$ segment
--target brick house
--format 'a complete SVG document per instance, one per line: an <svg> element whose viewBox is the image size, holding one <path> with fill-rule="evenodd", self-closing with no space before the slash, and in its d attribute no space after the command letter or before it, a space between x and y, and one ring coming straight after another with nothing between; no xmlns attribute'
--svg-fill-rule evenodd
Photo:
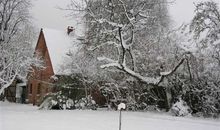
<svg viewBox="0 0 220 130"><path fill-rule="evenodd" d="M69 34L73 31L73 28L68 26L67 31L61 31L50 29L41 29L36 46L35 51L35 55L37 55L41 57L44 63L45 68L41 69L34 67L33 72L29 73L28 76L27 89L28 87L27 97L28 103L32 103L34 105L39 103L40 99L50 92L53 92L54 79L55 75L64 75L68 73L68 72L61 69L62 64L65 63L65 58L68 58L66 54L71 50L69 49L74 49L74 36Z"/></svg>

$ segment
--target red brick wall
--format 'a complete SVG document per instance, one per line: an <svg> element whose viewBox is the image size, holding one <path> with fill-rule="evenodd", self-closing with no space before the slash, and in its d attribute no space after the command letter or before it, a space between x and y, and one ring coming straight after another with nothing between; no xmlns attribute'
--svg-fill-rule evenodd
<svg viewBox="0 0 220 130"><path fill-rule="evenodd" d="M39 99L45 96L47 93L52 91L51 85L51 81L50 77L54 75L54 74L51 61L49 55L45 40L42 29L41 31L38 40L35 50L35 54L39 54L42 58L44 62L45 69L40 69L36 68L35 67L33 72L29 74L28 81L28 97L29 103L33 103L34 105L39 103Z"/></svg>

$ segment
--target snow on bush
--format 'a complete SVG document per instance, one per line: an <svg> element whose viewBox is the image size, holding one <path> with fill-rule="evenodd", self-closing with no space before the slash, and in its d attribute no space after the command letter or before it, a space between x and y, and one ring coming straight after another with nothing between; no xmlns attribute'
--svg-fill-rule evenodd
<svg viewBox="0 0 220 130"><path fill-rule="evenodd" d="M57 104L58 103L51 98L53 97L47 97L41 104L39 107L40 110L44 109L45 110L49 110L55 105L53 104Z"/></svg>
<svg viewBox="0 0 220 130"><path fill-rule="evenodd" d="M73 109L74 107L74 103L72 99L65 97L67 96L65 96L61 94L63 93L59 92L54 94L49 94L44 97L44 99L42 99L42 102L39 108L40 109L44 109L48 110L53 109L64 109L62 110L69 109Z"/></svg>
<svg viewBox="0 0 220 130"><path fill-rule="evenodd" d="M74 106L74 101L72 99L68 99L66 102L66 107L68 108L72 108L70 107Z"/></svg>
<svg viewBox="0 0 220 130"><path fill-rule="evenodd" d="M89 109L96 110L97 109L97 105L96 102L91 98L93 97L89 95L87 98L83 98L78 101L75 101L75 108L80 109Z"/></svg>
<svg viewBox="0 0 220 130"><path fill-rule="evenodd" d="M189 114L190 114L190 109L186 103L187 102L183 101L180 97L179 100L180 101L178 101L174 104L173 105L171 108L171 113L176 116L185 116Z"/></svg>
<svg viewBox="0 0 220 130"><path fill-rule="evenodd" d="M126 105L124 103L120 103L118 106L118 110L125 110L126 109Z"/></svg>
<svg viewBox="0 0 220 130"><path fill-rule="evenodd" d="M63 93L59 92L54 94L49 94L46 96L44 98L39 108L40 109L48 110L55 109L64 110L69 109L67 110L76 109L89 109L96 110L97 106L96 102L94 101L90 95L86 98L82 98L78 100L74 100L67 97L61 94Z"/></svg>

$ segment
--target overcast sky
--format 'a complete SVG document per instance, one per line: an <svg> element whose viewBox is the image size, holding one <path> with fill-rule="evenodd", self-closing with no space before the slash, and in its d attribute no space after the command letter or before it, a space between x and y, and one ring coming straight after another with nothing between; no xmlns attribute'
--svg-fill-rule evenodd
<svg viewBox="0 0 220 130"><path fill-rule="evenodd" d="M69 12L58 9L58 7L62 7L65 8L70 2L70 0L32 0L33 2L33 6L32 10L33 18L35 23L38 28L52 28L61 30L66 29L66 27L70 25L72 26L76 26L81 22L76 18L72 18L67 17ZM177 26L181 25L182 23L186 23L190 21L191 18L192 20L194 8L194 2L197 3L200 1L205 1L203 0L176 0L173 4L169 5L170 13L171 17L174 21L174 25ZM215 1L220 3L219 0L213 0Z"/></svg>

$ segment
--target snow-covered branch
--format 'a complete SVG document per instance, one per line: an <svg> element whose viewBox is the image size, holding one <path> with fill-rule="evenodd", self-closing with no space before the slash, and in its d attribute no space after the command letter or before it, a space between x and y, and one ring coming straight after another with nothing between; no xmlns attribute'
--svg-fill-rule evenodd
<svg viewBox="0 0 220 130"><path fill-rule="evenodd" d="M105 43L103 43L100 45L93 47L91 47L87 50L93 51L100 48L101 47L107 45L114 45L117 49L119 47L118 43L110 41L109 41Z"/></svg>
<svg viewBox="0 0 220 130"><path fill-rule="evenodd" d="M132 70L128 68L125 64L121 64L117 61L104 57L99 57L98 60L103 61L109 62L109 63L102 65L101 66L102 69L111 68L109 67L114 67L126 73L140 81L147 84L152 85L159 85L164 79L165 78L171 75L175 72L176 72L179 67L183 64L186 59L184 58L182 58L179 62L174 68L169 71L165 72L161 72L159 76L155 78L151 77L146 77L139 74L139 73Z"/></svg>

